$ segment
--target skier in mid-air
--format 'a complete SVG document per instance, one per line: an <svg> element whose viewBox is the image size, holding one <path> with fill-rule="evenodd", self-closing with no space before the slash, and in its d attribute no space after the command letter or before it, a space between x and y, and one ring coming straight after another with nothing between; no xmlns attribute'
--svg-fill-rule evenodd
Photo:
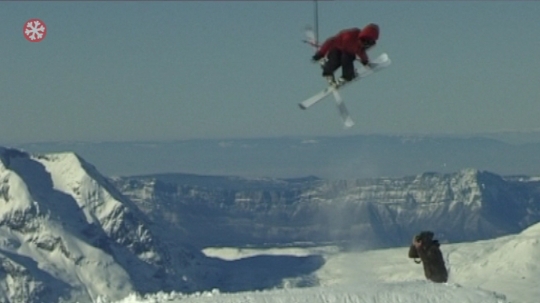
<svg viewBox="0 0 540 303"><path fill-rule="evenodd" d="M346 29L341 31L334 36L327 39L321 46L312 58L313 61L317 62L326 56L327 60L323 66L323 71L322 75L332 84L341 84L353 80L356 76L354 62L357 55L360 59L361 63L365 66L369 66L370 61L366 51L375 45L379 37L379 29L378 24L370 23L362 29L356 28ZM334 72L341 67L342 69L342 77L337 81L335 81Z"/></svg>

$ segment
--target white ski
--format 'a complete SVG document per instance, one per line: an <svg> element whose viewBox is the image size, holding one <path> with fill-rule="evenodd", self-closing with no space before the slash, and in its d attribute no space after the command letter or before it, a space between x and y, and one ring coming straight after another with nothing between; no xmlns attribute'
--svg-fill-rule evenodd
<svg viewBox="0 0 540 303"><path fill-rule="evenodd" d="M329 86L320 92L305 100L299 103L299 107L304 110L310 107L319 101L320 101L337 89L329 84Z"/></svg>
<svg viewBox="0 0 540 303"><path fill-rule="evenodd" d="M386 53L380 54L380 56L373 60L368 68L364 67L359 71L357 77L351 81L337 87L331 85L320 92L309 98L299 103L299 107L305 110L322 100L329 95L335 90L338 90L346 86L350 83L354 82L362 78L364 78L374 73L383 69L391 64L391 60Z"/></svg>
<svg viewBox="0 0 540 303"><path fill-rule="evenodd" d="M334 98L340 114L344 123L346 129L354 125L354 123L348 112L348 110L345 105L338 91L339 87L330 86L319 93L299 104L302 109L307 109L302 107L306 105L310 106L315 103L327 96L333 94Z"/></svg>
<svg viewBox="0 0 540 303"><path fill-rule="evenodd" d="M345 128L349 128L353 126L354 122L350 116L348 110L345 105L339 93L335 88L332 92L341 117L343 120L344 126Z"/></svg>

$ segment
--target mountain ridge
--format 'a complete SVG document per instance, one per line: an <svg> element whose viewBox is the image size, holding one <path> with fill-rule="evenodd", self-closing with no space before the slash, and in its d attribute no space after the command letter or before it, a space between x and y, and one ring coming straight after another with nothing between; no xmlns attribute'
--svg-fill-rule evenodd
<svg viewBox="0 0 540 303"><path fill-rule="evenodd" d="M33 155L8 149L1 149L0 190L3 194L0 200L0 231L5 238L0 248L4 260L10 259L3 268L12 279L22 273L30 280L34 277L47 276L51 278L39 280L35 287L13 295L14 301L37 302L43 297L95 299L104 292L117 300L131 291L154 292L161 290L189 290L192 286L187 279L190 263L203 256L180 242L174 247L165 247L142 212L132 203L124 198L115 188L88 163L74 153L67 153L47 155ZM11 285L3 284L7 290L18 289L19 282ZM57 286L69 284L66 293L56 290ZM172 258L171 254L185 256L180 259Z"/></svg>
<svg viewBox="0 0 540 303"><path fill-rule="evenodd" d="M540 220L540 205L539 183L522 178L506 178L492 173L473 169L464 169L456 173L428 173L400 178L379 178L332 180L314 179L292 182L282 179L245 179L212 176L207 178L209 186L204 186L203 176L197 176L197 182L189 182L190 175L155 175L113 178L113 182L127 196L138 204L146 206L145 212L159 221L165 217L152 207L159 204L165 213L183 214L174 220L187 222L194 227L197 222L213 221L208 226L200 224L198 230L209 231L205 234L194 234L193 239L213 239L202 246L249 244L247 239L258 245L283 239L289 242L317 241L321 242L342 241L354 241L354 237L369 241L391 237L388 241L373 242L379 246L385 246L408 242L410 234L422 229L430 228L439 230L444 241L466 241L490 238L516 232ZM234 241L246 235L246 241ZM219 240L229 238L229 242ZM226 230L228 235L219 231Z"/></svg>

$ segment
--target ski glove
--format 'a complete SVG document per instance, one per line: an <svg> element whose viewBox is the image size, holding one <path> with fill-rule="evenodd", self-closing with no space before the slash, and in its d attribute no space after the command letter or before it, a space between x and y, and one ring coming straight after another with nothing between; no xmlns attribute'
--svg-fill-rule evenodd
<svg viewBox="0 0 540 303"><path fill-rule="evenodd" d="M320 60L324 57L324 55L318 52L312 57L312 61L316 62Z"/></svg>

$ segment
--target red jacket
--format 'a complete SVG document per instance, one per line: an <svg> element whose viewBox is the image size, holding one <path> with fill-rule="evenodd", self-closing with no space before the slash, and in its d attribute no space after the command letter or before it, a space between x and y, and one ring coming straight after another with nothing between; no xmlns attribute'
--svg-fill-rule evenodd
<svg viewBox="0 0 540 303"><path fill-rule="evenodd" d="M375 41L379 39L379 27L375 24L369 24L361 30L358 28L353 28L340 31L338 34L326 40L321 46L318 52L319 53L324 56L331 50L335 48L347 53L356 54L361 60L362 64L367 64L369 61L367 54L361 39L367 39Z"/></svg>

